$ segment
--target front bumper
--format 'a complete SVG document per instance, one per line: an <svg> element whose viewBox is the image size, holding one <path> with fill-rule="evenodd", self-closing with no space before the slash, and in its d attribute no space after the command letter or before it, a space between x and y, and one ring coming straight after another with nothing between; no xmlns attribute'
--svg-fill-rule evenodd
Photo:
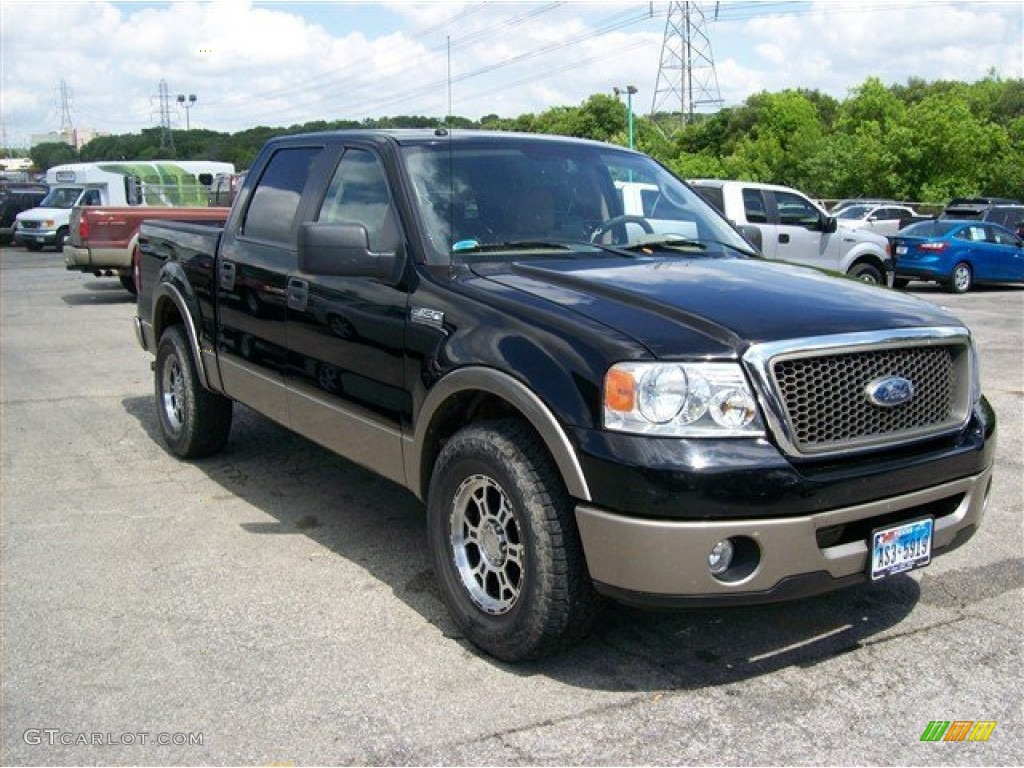
<svg viewBox="0 0 1024 768"><path fill-rule="evenodd" d="M991 482L991 466L979 474L901 496L799 517L710 521L654 520L621 515L584 504L576 506L576 517L590 574L598 590L624 602L646 605L714 605L767 603L816 594L868 580L871 530L928 515L934 515L933 557L956 548L972 536L983 518ZM739 578L713 576L708 567L708 556L716 542L732 537L745 537L754 543L756 564Z"/></svg>
<svg viewBox="0 0 1024 768"><path fill-rule="evenodd" d="M31 229L26 229L19 227L14 230L14 238L17 243L24 245L30 242L45 245L52 245L56 243L57 234L57 230Z"/></svg>

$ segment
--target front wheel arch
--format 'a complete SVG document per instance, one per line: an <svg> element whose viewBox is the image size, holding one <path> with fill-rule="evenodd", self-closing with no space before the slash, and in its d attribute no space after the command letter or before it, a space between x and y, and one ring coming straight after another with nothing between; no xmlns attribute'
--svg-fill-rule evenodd
<svg viewBox="0 0 1024 768"><path fill-rule="evenodd" d="M561 423L546 403L524 384L506 373L487 367L467 367L451 372L431 388L418 414L412 449L406 453L405 468L407 487L422 500L426 499L433 466L446 440L463 426L473 421L486 418L515 417L527 422L547 448L570 495L580 501L592 501L590 489L574 447Z"/></svg>

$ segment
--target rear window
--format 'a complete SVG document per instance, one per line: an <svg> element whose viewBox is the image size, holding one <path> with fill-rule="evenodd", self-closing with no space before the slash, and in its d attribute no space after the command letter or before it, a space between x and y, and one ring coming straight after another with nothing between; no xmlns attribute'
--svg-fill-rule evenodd
<svg viewBox="0 0 1024 768"><path fill-rule="evenodd" d="M952 222L937 220L930 220L913 224L905 228L900 231L900 236L917 237L942 237L958 225Z"/></svg>

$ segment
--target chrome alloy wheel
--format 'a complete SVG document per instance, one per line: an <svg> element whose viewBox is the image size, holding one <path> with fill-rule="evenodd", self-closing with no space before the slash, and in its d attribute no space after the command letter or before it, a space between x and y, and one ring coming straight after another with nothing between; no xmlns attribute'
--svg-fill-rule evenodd
<svg viewBox="0 0 1024 768"><path fill-rule="evenodd" d="M185 385L184 374L179 359L172 355L167 360L162 372L162 402L167 425L174 434L180 433L184 422L185 396Z"/></svg>
<svg viewBox="0 0 1024 768"><path fill-rule="evenodd" d="M967 264L961 263L956 265L953 271L952 278L953 285L956 292L961 293L967 292L971 286L972 276L970 267Z"/></svg>
<svg viewBox="0 0 1024 768"><path fill-rule="evenodd" d="M450 518L450 541L458 574L472 601L484 612L494 615L505 614L513 608L522 592L525 566L525 550L519 525L507 494L492 478L481 475L472 475L463 481L454 495Z"/></svg>

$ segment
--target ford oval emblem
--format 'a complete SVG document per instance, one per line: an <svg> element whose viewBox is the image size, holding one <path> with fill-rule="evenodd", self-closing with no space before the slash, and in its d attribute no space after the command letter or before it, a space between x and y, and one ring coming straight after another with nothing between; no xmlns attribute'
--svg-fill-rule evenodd
<svg viewBox="0 0 1024 768"><path fill-rule="evenodd" d="M871 381L865 388L866 397L872 404L882 407L894 407L909 402L914 396L914 386L912 382L905 378L898 376L890 376Z"/></svg>

